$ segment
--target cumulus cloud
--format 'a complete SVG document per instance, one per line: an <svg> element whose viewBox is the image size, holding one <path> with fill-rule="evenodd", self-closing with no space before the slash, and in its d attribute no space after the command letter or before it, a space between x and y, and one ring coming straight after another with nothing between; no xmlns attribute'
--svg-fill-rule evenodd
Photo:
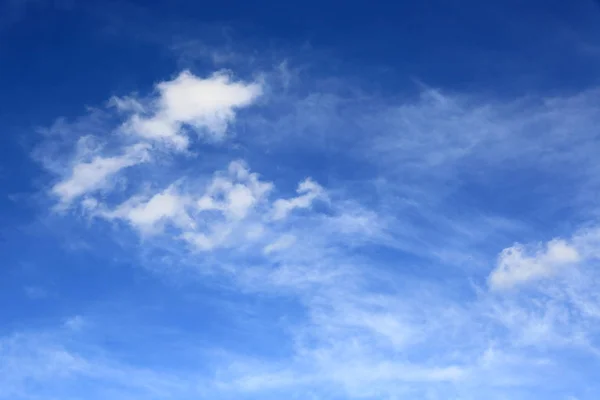
<svg viewBox="0 0 600 400"><path fill-rule="evenodd" d="M258 174L250 171L243 161L232 161L226 171L217 172L203 192L194 196L194 212L198 221L198 229L184 231L180 236L197 250L206 251L230 245L240 240L244 242L252 242L260 237L263 230L262 215L268 201L268 195L274 187L272 183L260 179Z"/></svg>
<svg viewBox="0 0 600 400"><path fill-rule="evenodd" d="M187 243L195 250L208 251L223 247L261 243L260 238L273 241L262 245L266 254L280 250L292 244L291 237L285 234L277 240L271 238L277 230L276 226L282 222L278 220L273 221L270 217L272 210L282 203L286 204L286 214L291 212L296 208L308 207L311 200L295 198L291 200L270 199L274 186L272 182L263 180L257 173L251 171L244 161L231 161L226 170L217 171L207 183L201 184L190 179L172 184L162 191L136 194L123 202L114 206L104 201L91 197L84 198L81 203L84 210L93 216L112 221L123 221L146 237L158 235L164 232L167 227L172 228L170 233ZM302 196L311 198L326 193L322 187L309 178L299 185Z"/></svg>
<svg viewBox="0 0 600 400"><path fill-rule="evenodd" d="M283 200L279 199L274 201L268 198L274 187L272 182L262 181L257 173L252 173L242 161L233 161L229 166L226 172L217 172L210 183L201 195L196 195L194 215L202 222L199 229L183 232L181 237L198 250L206 251L219 247L245 243L252 243L264 236L268 232L274 229L267 217L272 209ZM310 187L319 188L320 193L325 191L318 185L310 180ZM272 243L269 251L274 251L278 246ZM291 212L294 207L290 207L286 212Z"/></svg>
<svg viewBox="0 0 600 400"><path fill-rule="evenodd" d="M310 208L315 200L323 196L324 192L323 188L318 184L309 178L307 178L299 184L297 190L298 196L287 199L278 199L273 205L273 219L280 220L285 218L295 209L305 209Z"/></svg>
<svg viewBox="0 0 600 400"><path fill-rule="evenodd" d="M64 137L66 133L80 136L77 142L75 156L66 169L58 165L56 160L51 160L40 149L37 156L50 168L61 172L63 178L52 187L51 192L59 199L58 209L65 209L79 198L110 186L114 177L125 169L152 160L152 152L156 150L156 144L163 143L171 150L186 150L189 144L187 128L210 140L222 140L229 125L234 122L237 110L253 103L262 94L262 85L256 82L250 83L234 80L225 72L218 72L206 78L200 78L187 71L183 71L174 79L156 84L157 98L141 99L129 96L111 98L109 105L126 114L126 120L120 129L132 134L137 143L131 144L129 139L117 145L117 156L102 150L102 143L108 139L99 136L100 127L95 126L108 119L103 113L100 119L98 110L90 116L90 121L78 121L72 128L81 128L82 132L71 132L64 122L55 128ZM244 202L252 201L242 188L236 187L231 194L232 201L237 202L238 210L232 205L232 212L243 213ZM114 128L107 124L104 133L109 136ZM118 141L113 137L110 143L113 147ZM94 135L88 134L91 124ZM53 157L59 157L61 153L57 152ZM91 201L86 198L87 207Z"/></svg>
<svg viewBox="0 0 600 400"><path fill-rule="evenodd" d="M190 200L185 196L178 193L175 186L171 186L163 191L154 195L149 198L145 198L141 195L136 195L120 205L114 210L101 212L102 216L109 219L123 219L140 232L147 235L159 232L163 228L165 224L172 224L183 229L194 229L195 223L186 210Z"/></svg>
<svg viewBox="0 0 600 400"><path fill-rule="evenodd" d="M552 276L561 268L571 265L576 264L581 258L577 249L565 241L560 239L554 239L547 243L545 248L532 252L523 246L518 244L502 251L498 259L498 265L491 273L489 277L489 284L492 289L506 289L529 282Z"/></svg>
<svg viewBox="0 0 600 400"><path fill-rule="evenodd" d="M227 218L237 220L245 218L255 205L263 199L272 190L273 184L269 182L264 182L259 180L258 174L250 172L246 165L241 161L235 161L230 164L226 175L220 174L213 179L203 196L198 199L196 203L197 208L200 212L214 210L222 212Z"/></svg>
<svg viewBox="0 0 600 400"><path fill-rule="evenodd" d="M114 98L112 102L116 107L124 111L132 112L130 118L124 125L124 130L145 139L164 143L178 150L186 149L190 143L184 128L189 127L197 133L213 140L221 140L224 136L228 125L234 120L237 109L250 105L262 93L261 84L255 83L236 82L225 72L216 73L207 78L200 78L187 71L183 71L174 80L162 82L156 85L157 98L149 100L146 104L131 98Z"/></svg>

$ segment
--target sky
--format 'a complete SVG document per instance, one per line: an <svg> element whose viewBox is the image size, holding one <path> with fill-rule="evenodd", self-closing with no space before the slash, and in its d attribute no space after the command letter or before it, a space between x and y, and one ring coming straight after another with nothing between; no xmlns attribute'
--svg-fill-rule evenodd
<svg viewBox="0 0 600 400"><path fill-rule="evenodd" d="M600 203L600 3L590 0L366 2L298 1L146 1L2 0L0 12L0 400L336 400L355 399L414 400L593 400L600 398Z"/></svg>

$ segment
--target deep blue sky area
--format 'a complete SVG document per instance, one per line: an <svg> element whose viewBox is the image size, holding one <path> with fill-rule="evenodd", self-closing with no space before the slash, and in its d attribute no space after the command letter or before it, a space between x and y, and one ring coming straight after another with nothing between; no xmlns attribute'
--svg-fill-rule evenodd
<svg viewBox="0 0 600 400"><path fill-rule="evenodd" d="M0 47L3 95L2 112L9 121L18 122L35 110L36 119L48 114L46 121L66 108L77 115L81 98L88 104L98 104L110 91L121 92L153 82L154 77L173 70L173 60L156 41L170 40L209 31L213 34L248 43L271 43L280 48L308 45L322 51L327 51L344 60L344 68L361 76L363 70L373 74L380 73L391 80L392 86L384 86L383 90L407 85L410 78L458 90L465 88L499 91L509 95L522 95L531 92L552 92L558 79L565 88L575 91L597 82L598 45L600 5L593 1L517 1L495 2L466 1L378 2L278 2L274 1L205 3L179 0L171 2L60 2L28 1L7 3L5 9L16 8L14 18L4 17ZM3 104L10 100L10 109Z"/></svg>
<svg viewBox="0 0 600 400"><path fill-rule="evenodd" d="M0 0L0 400L195 400L314 399L597 400L600 387L593 377L600 367L600 206L600 2L595 0L250 1Z"/></svg>
<svg viewBox="0 0 600 400"><path fill-rule="evenodd" d="M397 89L414 90L416 82L458 91L467 90L509 97L580 90L598 82L600 6L596 1L517 1L495 2L465 1L379 2L283 2L270 1L205 3L192 1L114 2L94 1L78 2L54 1L4 1L4 17L0 19L0 113L4 129L23 131L37 125L47 125L58 115L69 117L80 115L86 106L96 106L115 94L147 90L161 76L172 74L177 68L177 56L167 49L180 40L203 38L212 43L228 41L259 52L262 45L284 51L307 46L342 60L343 64L322 60L318 68L323 74L344 72L381 91L396 94ZM2 147L11 149L5 157L13 157L18 145L4 135L9 142Z"/></svg>

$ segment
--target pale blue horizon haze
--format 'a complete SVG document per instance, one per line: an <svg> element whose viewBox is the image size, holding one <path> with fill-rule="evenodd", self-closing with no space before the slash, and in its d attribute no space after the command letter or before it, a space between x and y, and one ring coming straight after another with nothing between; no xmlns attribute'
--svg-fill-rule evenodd
<svg viewBox="0 0 600 400"><path fill-rule="evenodd" d="M590 0L367 2L259 2L4 0L0 2L0 400L338 400L353 399L416 400L596 400L600 395L600 3Z"/></svg>

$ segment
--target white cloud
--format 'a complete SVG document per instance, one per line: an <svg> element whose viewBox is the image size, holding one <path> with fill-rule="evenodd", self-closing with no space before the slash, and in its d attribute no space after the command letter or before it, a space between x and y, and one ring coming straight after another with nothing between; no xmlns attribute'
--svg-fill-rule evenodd
<svg viewBox="0 0 600 400"><path fill-rule="evenodd" d="M111 178L124 169L150 160L151 144L145 141L161 141L178 150L188 149L189 139L184 128L190 127L199 134L218 140L222 139L228 126L235 119L236 109L250 105L262 92L260 83L235 82L224 72L217 73L205 79L198 78L186 70L173 80L157 84L158 98L144 102L132 97L112 98L109 103L120 111L130 114L124 125L125 130L135 134L142 139L139 143L125 147L120 155L104 155L99 144L99 137L82 132L72 132L81 136L77 143L77 153L67 176L52 187L51 192L59 198L59 208L65 209L77 198L107 187L111 184ZM234 187L231 194L231 213L243 213L244 209L251 206L251 194L241 187ZM50 168L58 170L56 163L39 150L36 156ZM100 120L94 113L90 118L97 126ZM74 128L88 126L82 122L78 122ZM67 126L62 126L61 132L72 130ZM94 126L94 131L98 131L98 127Z"/></svg>
<svg viewBox="0 0 600 400"><path fill-rule="evenodd" d="M187 125L198 133L214 140L221 140L224 136L228 126L235 118L236 110L249 105L263 92L260 83L234 82L226 72L219 72L207 78L200 78L185 70L174 80L162 82L157 85L158 97L145 107L140 102L130 98L116 98L111 102L122 110L135 112L124 125L125 130L146 139L163 142L177 149L182 150L188 148L189 140L184 130Z"/></svg>
<svg viewBox="0 0 600 400"><path fill-rule="evenodd" d="M264 230L261 220L260 213L265 211L259 210L259 215L253 215L262 203L268 204L267 198L273 187L271 182L261 181L258 174L250 172L245 163L239 160L231 162L226 172L217 172L202 195L196 197L195 204L195 210L198 220L203 222L198 224L199 229L183 232L181 237L197 250L208 251L226 245L228 240L241 240L252 242L261 237Z"/></svg>
<svg viewBox="0 0 600 400"><path fill-rule="evenodd" d="M114 96L109 100L108 105L114 107L118 110L122 112L127 112L144 113L145 109L142 103L135 98L128 96L122 97L118 97Z"/></svg>
<svg viewBox="0 0 600 400"><path fill-rule="evenodd" d="M143 234L152 234L160 232L165 224L172 224L182 229L194 229L195 223L186 210L190 202L189 198L178 193L175 186L170 186L169 188L148 198L141 196L135 196L124 203L118 206L115 210L102 212L102 216L111 219L119 218L125 220Z"/></svg>
<svg viewBox="0 0 600 400"><path fill-rule="evenodd" d="M443 382L455 382L465 379L467 371L455 366L429 368L416 365L385 362L363 364L361 360L346 360L346 362L330 365L331 369L325 364L317 371L308 372L284 370L274 371L255 371L249 371L241 376L221 385L229 390L233 387L244 392L258 392L285 388L290 391L290 387L323 385L334 383L337 388L342 388L350 398L380 398L392 395L408 385L418 383L425 383L432 384Z"/></svg>
<svg viewBox="0 0 600 400"><path fill-rule="evenodd" d="M296 237L292 235L288 234L284 234L284 235L280 237L273 242L264 247L263 252L268 255L269 254L287 249L291 246L296 242Z"/></svg>
<svg viewBox="0 0 600 400"><path fill-rule="evenodd" d="M519 244L503 250L499 256L497 266L491 273L489 277L489 284L492 289L505 289L529 282L552 276L561 268L570 265L576 264L580 259L580 255L577 249L570 244L563 240L555 239L547 243L546 248L538 250L529 256L528 249Z"/></svg>
<svg viewBox="0 0 600 400"><path fill-rule="evenodd" d="M148 147L142 144L127 147L122 155L109 157L95 156L89 161L76 161L72 168L71 175L54 185L51 192L59 198L59 207L67 207L75 199L81 196L104 188L110 185L110 178L123 169L149 160Z"/></svg>
<svg viewBox="0 0 600 400"><path fill-rule="evenodd" d="M278 220L273 221L270 217L273 208L282 201L286 204L286 213L297 207L308 207L313 198L320 195L323 191L319 185L309 179L299 184L299 191L302 195L291 200L282 200L270 201L269 196L273 189L273 183L261 180L259 175L251 171L243 161L238 160L230 163L226 171L217 171L205 186L204 190L197 191L199 184L190 179L185 184L180 182L173 184L161 192L150 195L146 194L135 195L113 208L91 197L83 199L82 204L85 210L92 215L110 220L124 220L142 234L148 236L161 233L167 225L174 228L174 236L190 244L193 249L207 251L234 245L243 246L254 244L262 246L266 255L293 245L292 236L284 234L278 241L274 239L275 225L283 222Z"/></svg>
<svg viewBox="0 0 600 400"><path fill-rule="evenodd" d="M165 117L144 118L137 115L133 115L123 128L128 132L134 133L145 139L149 139L166 143L176 149L183 150L187 148L189 144L189 140L187 136L179 130L182 130L179 122L172 121Z"/></svg>
<svg viewBox="0 0 600 400"><path fill-rule="evenodd" d="M211 251L218 247L225 246L225 242L232 232L231 228L225 225L221 224L216 226L211 227L210 231L204 232L196 232L192 231L184 232L181 236L181 238L190 244L195 250L202 251Z"/></svg>
<svg viewBox="0 0 600 400"><path fill-rule="evenodd" d="M299 184L297 190L298 196L288 199L277 199L273 205L273 214L272 216L274 220L280 220L285 218L295 209L299 208L303 209L310 208L315 200L324 196L325 192L322 187L311 179L309 177Z"/></svg>
<svg viewBox="0 0 600 400"><path fill-rule="evenodd" d="M226 175L221 174L215 177L207 189L205 193L196 203L199 211L205 211L216 210L222 212L228 219L237 220L244 219L248 214L272 189L273 185L269 182L261 182L257 173L251 173L243 161L235 161L230 164Z"/></svg>

